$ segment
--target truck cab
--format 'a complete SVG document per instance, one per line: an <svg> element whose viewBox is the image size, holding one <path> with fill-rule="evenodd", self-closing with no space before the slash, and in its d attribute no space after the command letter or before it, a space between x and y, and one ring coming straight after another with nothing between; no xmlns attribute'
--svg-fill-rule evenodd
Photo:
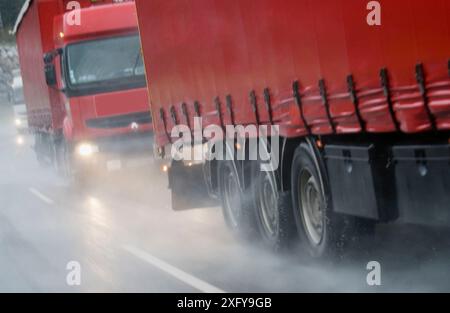
<svg viewBox="0 0 450 313"><path fill-rule="evenodd" d="M30 111L31 125L36 136L35 149L39 160L47 159L66 174L88 174L94 169L118 170L145 156L152 155L153 133L144 66L142 57L135 5L133 1L81 1L76 5L66 0L43 1L35 0L30 9L38 12L40 19L40 32L43 39L41 59L41 69L43 85L39 87L48 89L49 117L42 118L42 109L35 109L38 104L34 105L29 92L25 92ZM20 35L20 25L18 42L23 72L32 72L27 68L36 64L28 64L24 41L20 37L26 37L26 28ZM38 82L31 77L24 80L29 90ZM27 18L32 19L32 11ZM51 7L54 13L49 13Z"/></svg>
<svg viewBox="0 0 450 313"><path fill-rule="evenodd" d="M80 10L81 25L67 23L70 12L56 17L54 25L55 50L46 56L46 66L51 78L54 66L56 80L53 82L63 93L66 114L63 123L63 136L71 145L70 149L78 156L85 160L91 154L100 154L107 167L110 161L117 165L121 161L122 153L133 153L151 151L151 133L152 127L147 94L145 74L136 19L134 3L96 6ZM145 143L139 147L139 140ZM140 147L143 151L135 151ZM50 78L48 83L53 84ZM129 147L132 142L133 148Z"/></svg>

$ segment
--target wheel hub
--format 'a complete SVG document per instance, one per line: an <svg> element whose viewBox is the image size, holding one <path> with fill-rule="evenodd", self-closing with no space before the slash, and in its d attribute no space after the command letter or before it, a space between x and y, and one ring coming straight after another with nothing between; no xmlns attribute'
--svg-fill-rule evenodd
<svg viewBox="0 0 450 313"><path fill-rule="evenodd" d="M230 170L226 175L224 185L225 189L224 194L226 208L229 213L228 215L232 227L238 227L238 221L240 213L241 205L240 193L235 177Z"/></svg>
<svg viewBox="0 0 450 313"><path fill-rule="evenodd" d="M279 224L279 217L277 209L278 205L277 200L278 195L276 185L275 187L268 173L267 172L262 183L262 188L261 188L259 197L261 216L261 220L262 224L266 231L270 236L274 236L278 230Z"/></svg>
<svg viewBox="0 0 450 313"><path fill-rule="evenodd" d="M312 243L316 245L320 244L323 236L324 228L324 213L322 197L319 186L315 177L305 170L300 177L300 195L299 203L301 203L302 214L306 232Z"/></svg>

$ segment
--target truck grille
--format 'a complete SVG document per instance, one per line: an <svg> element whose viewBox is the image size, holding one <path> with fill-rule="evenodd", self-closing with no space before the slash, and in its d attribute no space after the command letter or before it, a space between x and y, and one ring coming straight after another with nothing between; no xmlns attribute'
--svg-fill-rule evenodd
<svg viewBox="0 0 450 313"><path fill-rule="evenodd" d="M86 121L86 126L90 128L104 128L102 129L111 128L122 128L129 127L132 123L136 123L140 125L143 124L147 124L152 123L150 111L146 112L142 112L123 115L112 116L103 118L91 119Z"/></svg>

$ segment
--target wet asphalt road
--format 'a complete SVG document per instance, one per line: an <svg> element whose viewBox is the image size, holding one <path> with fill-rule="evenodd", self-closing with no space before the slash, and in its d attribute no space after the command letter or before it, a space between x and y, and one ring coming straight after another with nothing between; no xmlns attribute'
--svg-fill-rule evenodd
<svg viewBox="0 0 450 313"><path fill-rule="evenodd" d="M157 167L149 166L100 178L92 187L85 190L75 189L49 169L41 168L34 157L31 138L27 137L23 146L16 144L17 135L11 121L10 111L1 106L0 143L0 292L216 292L344 292L361 291L365 292L396 291L450 291L450 234L449 230L429 229L391 224L378 227L375 240L369 243L368 248L353 253L342 260L315 262L305 260L298 249L278 256L255 243L245 243L237 240L226 230L219 207L174 213L170 208L170 196L166 188L167 180ZM381 286L368 287L366 266L369 261L378 261L381 266ZM76 261L81 267L81 285L69 286L66 280L69 271L65 268L70 261Z"/></svg>

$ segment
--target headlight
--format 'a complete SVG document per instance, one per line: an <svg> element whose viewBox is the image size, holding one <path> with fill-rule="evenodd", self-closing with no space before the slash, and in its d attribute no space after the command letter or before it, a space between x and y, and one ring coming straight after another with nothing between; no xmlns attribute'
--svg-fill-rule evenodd
<svg viewBox="0 0 450 313"><path fill-rule="evenodd" d="M25 140L24 139L22 136L18 136L16 139L16 144L20 146L21 146L23 145Z"/></svg>
<svg viewBox="0 0 450 313"><path fill-rule="evenodd" d="M77 149L76 150L78 155L82 157L89 157L93 155L95 153L99 151L98 147L97 146L90 143L80 143L77 147Z"/></svg>
<svg viewBox="0 0 450 313"><path fill-rule="evenodd" d="M15 125L17 126L21 126L22 125L22 121L19 119L15 119Z"/></svg>

